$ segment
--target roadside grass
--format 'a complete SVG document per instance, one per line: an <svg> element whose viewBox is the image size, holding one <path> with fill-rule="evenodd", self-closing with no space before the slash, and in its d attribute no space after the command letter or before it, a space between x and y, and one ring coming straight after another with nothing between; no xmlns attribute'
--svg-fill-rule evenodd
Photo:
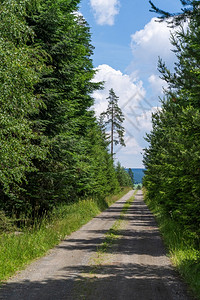
<svg viewBox="0 0 200 300"><path fill-rule="evenodd" d="M7 279L17 271L22 269L29 263L35 259L40 257L46 254L48 250L52 248L56 245L68 235L77 230L97 215L119 199L132 189L127 187L128 188L123 188L119 194L102 199L90 200L92 199L85 200L81 200L77 202L66 205L63 205L57 208L47 217L43 218L42 222L36 222L32 228L25 228L17 234L15 232L5 233L5 232L0 235L0 282L1 282Z"/></svg>
<svg viewBox="0 0 200 300"><path fill-rule="evenodd" d="M198 299L200 299L200 249L195 246L194 240L183 228L172 219L167 216L163 211L161 207L152 202L145 196L145 201L149 208L155 216L158 223L161 234L166 247L170 258L174 266L177 268L184 280L188 285L192 292L196 297Z"/></svg>

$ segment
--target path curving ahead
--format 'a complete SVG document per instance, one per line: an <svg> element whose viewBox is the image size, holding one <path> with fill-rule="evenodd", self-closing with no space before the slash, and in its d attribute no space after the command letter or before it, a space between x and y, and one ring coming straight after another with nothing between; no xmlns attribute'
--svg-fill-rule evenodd
<svg viewBox="0 0 200 300"><path fill-rule="evenodd" d="M176 272L171 265L169 260L166 256L165 250L154 218L143 201L142 191L138 192L133 203L125 215L123 223L121 225L121 231L120 235L111 248L104 254L98 255L98 248L104 240L106 232L110 229L119 217L125 202L133 195L133 190L114 204L108 209L85 225L79 230L73 233L69 236L46 256L31 264L28 268L12 278L7 283L0 291L0 299L7 300L58 300L69 299L73 300L80 299L108 300L112 299L135 300L186 300L193 299L187 294L186 287L180 280Z"/></svg>

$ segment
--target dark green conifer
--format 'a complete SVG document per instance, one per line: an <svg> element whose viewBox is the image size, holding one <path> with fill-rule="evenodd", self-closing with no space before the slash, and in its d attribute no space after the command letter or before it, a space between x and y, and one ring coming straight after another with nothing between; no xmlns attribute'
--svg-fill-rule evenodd
<svg viewBox="0 0 200 300"><path fill-rule="evenodd" d="M165 65L160 60L159 67L162 78L168 83L168 87L165 91L165 95L162 101L162 109L153 115L153 129L151 133L147 135L147 140L150 145L145 151L144 162L147 169L144 181L148 191L149 198L161 205L169 215L189 232L193 232L192 235L198 239L200 225L200 184L199 186L200 178L199 163L200 151L199 147L200 141L200 126L198 121L200 117L200 91L199 87L200 77L200 47L199 43L200 37L200 24L199 11L192 14L188 27L184 30L181 26L177 31L172 39L177 59L175 66L174 72L170 72Z"/></svg>

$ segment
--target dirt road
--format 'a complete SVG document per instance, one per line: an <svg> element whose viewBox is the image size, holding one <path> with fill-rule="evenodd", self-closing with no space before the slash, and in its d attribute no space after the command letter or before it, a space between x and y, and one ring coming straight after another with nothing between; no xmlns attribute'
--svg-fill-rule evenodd
<svg viewBox="0 0 200 300"><path fill-rule="evenodd" d="M105 253L98 254L98 247L104 242L106 232L111 228L118 218L126 200L132 196L133 190L125 196L107 210L82 227L79 231L75 232L54 249L45 257L31 264L26 270L9 280L5 287L0 290L0 299L7 300L27 300L31 299L38 300L84 299L105 300L115 299L150 300L186 300L193 299L187 294L185 285L181 282L166 256L164 248L154 218L144 203L141 190L136 196L135 200L124 216L124 220L121 224L120 235L110 249Z"/></svg>

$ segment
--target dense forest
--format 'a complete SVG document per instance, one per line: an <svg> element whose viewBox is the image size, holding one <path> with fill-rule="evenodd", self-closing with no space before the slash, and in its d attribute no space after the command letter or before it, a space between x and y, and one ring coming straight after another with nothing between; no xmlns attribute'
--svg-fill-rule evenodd
<svg viewBox="0 0 200 300"><path fill-rule="evenodd" d="M161 78L164 79L168 86L165 90L163 99L161 99L161 109L152 116L153 126L152 132L146 136L150 146L145 151L144 162L147 169L144 181L148 198L162 207L168 215L184 229L185 234L189 236L199 249L200 233L200 121L200 25L200 12L199 7L200 1L181 1L184 6L182 13L173 15L162 11L153 6L154 10L161 14L161 20L166 18L170 26L176 27L176 33L171 37L171 41L176 57L175 67L173 72L169 70L164 62L160 58L158 66Z"/></svg>
<svg viewBox="0 0 200 300"><path fill-rule="evenodd" d="M95 74L91 58L93 51L89 26L84 19L78 12L79 0L3 0L0 5L0 82L0 145L0 210L10 216L35 218L50 210L61 203L66 203L79 199L91 197L104 197L119 190L121 173L125 174L126 180L122 184L131 185L131 181L122 166L115 167L111 156L108 150L109 143L106 139L92 109L94 101L92 94L94 90L102 88L102 83L94 83L92 80Z"/></svg>

